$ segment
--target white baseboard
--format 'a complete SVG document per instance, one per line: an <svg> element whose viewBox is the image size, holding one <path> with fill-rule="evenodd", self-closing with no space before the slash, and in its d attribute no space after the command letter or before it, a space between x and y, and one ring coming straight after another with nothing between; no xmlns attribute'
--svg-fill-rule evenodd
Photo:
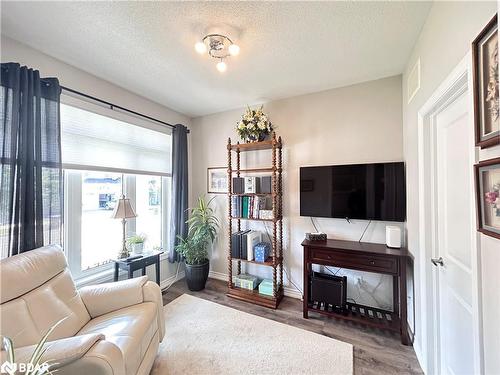
<svg viewBox="0 0 500 375"><path fill-rule="evenodd" d="M177 274L179 275L174 275L168 278L161 281L160 283L160 287L162 291L172 285L173 283L178 281L184 278L185 276L185 271L182 271Z"/></svg>
<svg viewBox="0 0 500 375"><path fill-rule="evenodd" d="M297 289L285 286L284 289L284 295L289 297L297 299L302 300L303 297L301 292L298 290Z"/></svg>
<svg viewBox="0 0 500 375"><path fill-rule="evenodd" d="M227 274L222 273L214 271L209 271L209 278L217 279L218 280L227 281Z"/></svg>
<svg viewBox="0 0 500 375"><path fill-rule="evenodd" d="M285 296L297 299L302 299L302 293L296 289L288 287L284 287L284 294ZM228 280L228 276L227 274L213 271L209 271L209 278L217 279L218 280L226 281Z"/></svg>

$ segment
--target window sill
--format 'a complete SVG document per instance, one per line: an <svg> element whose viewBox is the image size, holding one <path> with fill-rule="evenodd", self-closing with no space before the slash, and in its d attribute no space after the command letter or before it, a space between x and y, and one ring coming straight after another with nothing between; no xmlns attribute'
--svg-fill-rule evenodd
<svg viewBox="0 0 500 375"><path fill-rule="evenodd" d="M110 268L99 272L88 275L83 275L75 279L75 283L78 288L89 285L93 285L113 281L113 277L114 269Z"/></svg>
<svg viewBox="0 0 500 375"><path fill-rule="evenodd" d="M89 285L93 285L108 282L113 282L113 276L114 272L113 263L111 264L101 271L93 273L89 275L82 275L74 280L77 288L81 288L81 287ZM160 255L160 263L164 261L168 261L168 256L166 252Z"/></svg>

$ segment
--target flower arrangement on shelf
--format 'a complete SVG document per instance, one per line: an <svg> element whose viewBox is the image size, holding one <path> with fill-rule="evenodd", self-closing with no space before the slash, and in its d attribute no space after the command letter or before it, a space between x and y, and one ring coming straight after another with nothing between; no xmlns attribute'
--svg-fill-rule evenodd
<svg viewBox="0 0 500 375"><path fill-rule="evenodd" d="M500 216L500 183L493 185L492 190L488 192L485 193L485 199L486 203L490 205L492 208L496 216Z"/></svg>
<svg viewBox="0 0 500 375"><path fill-rule="evenodd" d="M242 119L238 122L236 131L241 139L247 142L256 142L265 140L268 135L272 133L273 129L273 125L269 120L267 116L263 111L263 105L257 111L248 107L244 114L242 115Z"/></svg>

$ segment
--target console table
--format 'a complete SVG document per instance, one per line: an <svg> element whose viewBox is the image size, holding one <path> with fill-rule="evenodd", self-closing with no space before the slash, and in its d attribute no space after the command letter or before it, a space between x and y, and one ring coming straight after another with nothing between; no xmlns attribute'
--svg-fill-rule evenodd
<svg viewBox="0 0 500 375"><path fill-rule="evenodd" d="M303 305L303 317L307 319L309 312L313 312L340 319L357 322L370 326L397 332L401 337L401 342L405 345L411 345L412 341L407 322L407 290L406 283L407 263L413 261L407 249L391 249L382 244L378 244L328 239L330 240L319 242L304 240L302 244L304 250L303 257L303 288L304 292ZM377 273L393 276L393 312L355 303L347 302L345 310L341 312L316 301L311 301L309 290L312 271L312 264L316 264Z"/></svg>

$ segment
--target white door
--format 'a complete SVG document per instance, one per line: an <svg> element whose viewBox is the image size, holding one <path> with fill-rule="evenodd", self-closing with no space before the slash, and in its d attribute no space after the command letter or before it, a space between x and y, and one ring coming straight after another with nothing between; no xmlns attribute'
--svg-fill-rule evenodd
<svg viewBox="0 0 500 375"><path fill-rule="evenodd" d="M473 240L475 227L473 205L474 195L472 181L473 162L471 152L471 121L468 102L468 95L464 92L435 117L434 131L435 201L435 216L436 240L432 262L435 275L436 299L435 303L437 323L435 346L437 352L436 367L440 374L474 374L476 365L474 318L473 262L475 254Z"/></svg>

